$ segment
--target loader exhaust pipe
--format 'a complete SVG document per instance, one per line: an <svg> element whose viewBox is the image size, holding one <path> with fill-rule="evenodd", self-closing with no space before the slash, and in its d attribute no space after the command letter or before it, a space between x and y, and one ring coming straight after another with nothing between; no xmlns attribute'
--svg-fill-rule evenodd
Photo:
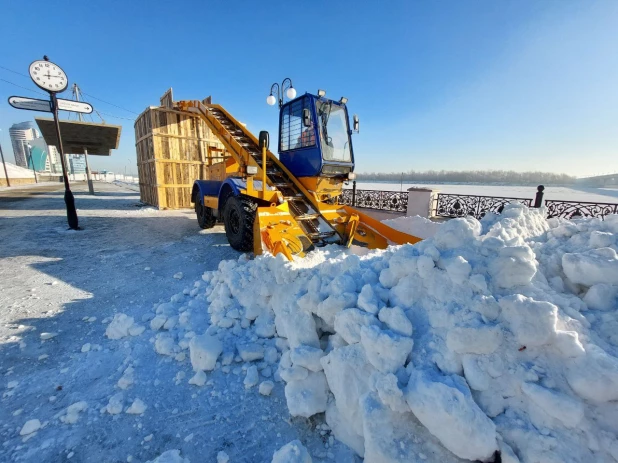
<svg viewBox="0 0 618 463"><path fill-rule="evenodd" d="M259 136L259 145L262 150L262 190L265 198L266 190L266 165L267 151L269 147L269 135L268 131L260 131Z"/></svg>

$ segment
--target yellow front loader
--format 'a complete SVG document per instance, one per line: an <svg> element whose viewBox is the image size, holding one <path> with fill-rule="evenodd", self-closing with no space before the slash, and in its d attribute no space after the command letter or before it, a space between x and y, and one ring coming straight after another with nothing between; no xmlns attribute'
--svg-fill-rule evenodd
<svg viewBox="0 0 618 463"><path fill-rule="evenodd" d="M195 100L176 102L176 109L193 113L201 117L226 148L224 152L212 150L208 154L211 161L207 180L195 180L192 196L199 224L203 228L210 228L218 221L223 222L230 246L240 251L260 254L265 250L274 255L281 253L290 260L305 256L310 250L330 244L362 246L371 249L385 248L390 244L417 243L420 238L397 231L355 209L338 203L345 182L353 178L354 160L346 103L344 98L337 102L326 98L321 90L317 96L307 93L296 98L283 104L283 97L279 97L280 115L279 121L278 158L269 150L269 132L260 132L259 140L221 106ZM358 118L354 115L354 130L358 130ZM270 104L274 100L271 88Z"/></svg>

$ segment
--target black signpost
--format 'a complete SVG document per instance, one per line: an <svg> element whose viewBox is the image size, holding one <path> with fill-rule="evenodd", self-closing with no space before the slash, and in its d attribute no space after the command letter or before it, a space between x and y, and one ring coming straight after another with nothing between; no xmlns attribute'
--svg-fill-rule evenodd
<svg viewBox="0 0 618 463"><path fill-rule="evenodd" d="M69 180L67 172L66 160L64 155L58 118L58 105L56 93L63 91L68 87L68 80L63 70L58 66L50 62L48 57L44 55L44 60L31 63L30 68L30 75L35 84L50 94L50 98L51 108L55 122L58 140L58 144L57 148L60 155L65 189L64 199L67 210L67 218L70 229L79 230L78 219L75 204L74 196L70 188Z"/></svg>
<svg viewBox="0 0 618 463"><path fill-rule="evenodd" d="M55 92L50 92L51 102L51 106L56 128L56 132L58 140L58 144L57 148L61 158L63 177L65 188L64 200L67 208L67 216L69 227L75 230L79 230L78 222L78 218L76 210L74 196L70 188L69 180L67 172L66 159L65 159L61 136L58 115L58 102Z"/></svg>
<svg viewBox="0 0 618 463"><path fill-rule="evenodd" d="M30 76L36 85L50 94L50 101L21 97L10 97L9 102L13 108L46 112L52 112L55 124L58 143L57 149L60 155L65 189L64 199L67 210L67 218L70 229L79 230L78 218L75 205L75 200L69 184L68 171L62 143L58 113L58 109L87 113L92 113L92 106L82 102L71 102L67 100L61 100L57 99L57 93L64 91L68 85L67 76L59 66L49 61L45 55L43 60L34 61L30 66L29 70Z"/></svg>

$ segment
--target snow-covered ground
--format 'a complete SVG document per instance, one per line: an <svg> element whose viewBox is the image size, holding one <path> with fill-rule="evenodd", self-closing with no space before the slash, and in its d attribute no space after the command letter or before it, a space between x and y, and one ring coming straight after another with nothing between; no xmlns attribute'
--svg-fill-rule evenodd
<svg viewBox="0 0 618 463"><path fill-rule="evenodd" d="M8 186L0 186L0 192L4 191L5 192L9 192L19 190L42 189L49 188L58 187L59 182L40 182L38 183L24 184Z"/></svg>
<svg viewBox="0 0 618 463"><path fill-rule="evenodd" d="M133 191L139 192L139 184L135 182L131 182L116 180L118 181L111 182L126 189Z"/></svg>
<svg viewBox="0 0 618 463"><path fill-rule="evenodd" d="M139 194L117 186L96 182L97 196L89 196L85 184L73 185L82 231L67 231L62 189L27 199L0 197L0 461L23 461L120 462L132 456L134 461L148 461L168 449L179 449L194 462L214 462L219 451L225 451L233 461L269 461L276 448L297 437L312 448L312 454L326 453L324 444L328 439L312 431L313 422L288 418L282 388L276 388L268 399L253 391L244 391L243 376L211 375L218 387L199 388L177 378L179 366L157 355L149 342L150 330L128 342L108 339L105 335L107 324L101 322L122 311L139 319L157 304L192 286L205 270L215 270L222 259L237 259L240 254L230 248L220 225L209 231L200 230L191 211L158 211L138 206ZM115 415L99 412L118 391L124 393L123 414ZM123 391L117 384L130 364L134 369L134 384ZM68 406L85 401L87 409L72 414L78 421L62 420ZM148 407L142 416L124 413L137 397ZM43 427L34 435L20 436L23 426L31 420L38 420Z"/></svg>
<svg viewBox="0 0 618 463"><path fill-rule="evenodd" d="M579 221L545 220L539 211L512 205L500 217L489 214L481 223L471 218L451 220L437 227L417 218L396 219L393 224L403 231L432 237L418 244L365 253L334 247L318 250L295 264L267 256L251 260L230 249L220 227L201 232L189 211L160 211L136 207L137 195L119 186L96 184L104 192L95 198L81 193L76 196L83 231L67 232L61 192L9 203L0 196L0 350L0 369L5 383L0 410L2 461L148 461L162 454L159 462L354 462L364 456L366 462L430 462L491 461L498 449L503 462L618 462L618 295L617 216Z"/></svg>
<svg viewBox="0 0 618 463"><path fill-rule="evenodd" d="M454 194L527 198L534 199L537 191L536 187L525 186L497 185L453 184L429 184L403 183L403 187L400 183L378 182L359 182L356 189L394 191L404 191L411 187L434 188L443 193ZM544 199L574 201L618 203L618 189L614 188L566 187L547 186L545 190ZM345 187L352 188L351 183Z"/></svg>
<svg viewBox="0 0 618 463"><path fill-rule="evenodd" d="M432 221L424 217L416 216L408 217L402 216L397 218L382 220L383 223L394 229L408 233L423 239L425 239L433 237L440 227L440 223Z"/></svg>

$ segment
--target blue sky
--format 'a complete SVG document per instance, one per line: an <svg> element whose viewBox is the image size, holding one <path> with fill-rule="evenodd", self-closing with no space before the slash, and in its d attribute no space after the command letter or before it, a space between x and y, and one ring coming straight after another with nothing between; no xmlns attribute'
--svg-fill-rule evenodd
<svg viewBox="0 0 618 463"><path fill-rule="evenodd" d="M134 112L129 112L86 96L110 123L124 126L120 147L109 159L92 157L91 168L136 172L133 119L149 105L156 105L163 92L171 86L176 99L202 99L210 94L255 133L266 129L276 138L277 110L264 102L272 82L291 77L298 92L326 89L329 97L348 96L350 113L359 114L362 132L353 139L358 172L442 169L499 169L556 171L581 176L618 170L618 1L549 0L359 1L173 1L29 1L27 10L18 0L3 0L0 34L0 66L26 74L30 62L46 54L66 70L70 82L77 82L84 92ZM11 125L43 114L16 110L6 103L10 95L43 97L0 80L0 142L9 160L13 158L7 130ZM0 68L0 78L36 91L30 79Z"/></svg>

